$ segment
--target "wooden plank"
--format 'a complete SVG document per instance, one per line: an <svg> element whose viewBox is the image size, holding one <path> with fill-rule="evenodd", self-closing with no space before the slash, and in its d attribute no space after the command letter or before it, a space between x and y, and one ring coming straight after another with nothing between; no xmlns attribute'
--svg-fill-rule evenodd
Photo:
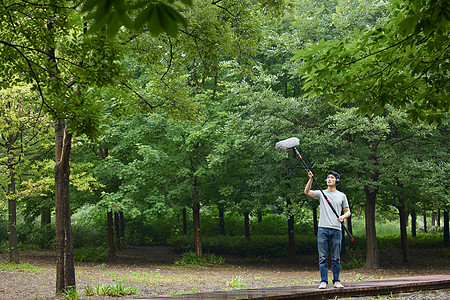
<svg viewBox="0 0 450 300"><path fill-rule="evenodd" d="M399 278L381 279L365 281L344 282L345 288L341 289L336 289L332 287L322 290L317 288L317 285L309 285L286 287L254 289L247 289L239 290L210 292L194 294L171 296L161 296L145 299L163 299L168 300L183 299L192 300L209 299L213 300L220 299L232 300L243 299L268 299L272 300L285 299L330 299L348 297L357 297L383 295L429 290L450 289L450 275L431 275L427 276L405 277Z"/></svg>

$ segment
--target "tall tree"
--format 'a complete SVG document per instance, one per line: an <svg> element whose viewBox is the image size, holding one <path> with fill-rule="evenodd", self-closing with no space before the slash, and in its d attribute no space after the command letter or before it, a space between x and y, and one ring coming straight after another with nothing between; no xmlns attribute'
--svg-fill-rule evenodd
<svg viewBox="0 0 450 300"><path fill-rule="evenodd" d="M56 291L60 292L65 289L75 288L75 278L71 234L69 195L69 165L72 136L86 133L92 137L98 132L99 122L98 114L100 112L96 97L89 93L94 90L87 88L110 83L110 78L117 75L119 71L117 51L103 37L85 34L84 22L78 6L64 1L55 0L44 4L7 1L0 4L0 19L2 31L0 52L7 62L7 67L2 69L0 75L1 84L6 86L14 84L10 76L19 75L18 80L33 82L34 87L39 93L42 102L42 106L55 122L55 154L56 158L55 175L55 188L57 251L57 272Z"/></svg>
<svg viewBox="0 0 450 300"><path fill-rule="evenodd" d="M1 109L0 120L1 137L0 144L0 164L6 167L8 174L8 183L2 187L8 202L9 227L8 228L9 242L10 262L19 263L19 256L16 223L17 225L17 199L26 195L32 192L29 187L24 190L22 184L30 174L30 167L31 159L45 153L49 135L47 129L49 120L40 114L40 110L38 102L36 102L37 94L32 92L29 85L18 83L16 87L0 90L0 105Z"/></svg>

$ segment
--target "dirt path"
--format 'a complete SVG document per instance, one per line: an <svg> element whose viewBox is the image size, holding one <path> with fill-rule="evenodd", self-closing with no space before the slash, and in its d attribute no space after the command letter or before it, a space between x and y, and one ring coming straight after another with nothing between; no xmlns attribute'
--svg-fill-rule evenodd
<svg viewBox="0 0 450 300"><path fill-rule="evenodd" d="M290 263L284 259L275 260L265 263L248 263L245 259L233 257L225 257L225 264L219 267L209 266L195 268L176 266L172 263L181 256L167 247L153 246L150 247L137 247L119 252L117 260L113 263L76 263L76 278L78 294L84 299L113 299L109 297L85 297L85 290L86 286L95 287L105 285L116 285L121 284L127 287L135 287L140 295L126 297L126 299L187 293L194 293L217 290L223 290L235 288L255 288L314 284L318 284L318 270L316 262L316 255L300 256L295 263ZM38 252L21 253L21 262L38 267L19 270L4 270L0 265L0 299L59 299L55 295L55 260L53 252L38 251ZM381 269L377 270L354 269L342 271L341 276L343 283L351 281L425 275L450 274L450 257L440 256L438 250L411 250L412 262L406 266L402 265L399 251L383 251L380 256ZM4 264L8 262L8 254L0 254L0 263ZM351 258L343 256L342 261Z"/></svg>

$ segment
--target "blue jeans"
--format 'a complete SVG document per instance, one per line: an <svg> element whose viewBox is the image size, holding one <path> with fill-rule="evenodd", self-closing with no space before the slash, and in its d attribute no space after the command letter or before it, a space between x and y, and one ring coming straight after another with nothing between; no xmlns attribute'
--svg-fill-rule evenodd
<svg viewBox="0 0 450 300"><path fill-rule="evenodd" d="M340 259L341 245L342 237L342 233L340 230L318 227L318 241L319 263L321 282L324 282L328 283L328 252L331 251L333 280L333 283L340 281L339 278L341 266Z"/></svg>

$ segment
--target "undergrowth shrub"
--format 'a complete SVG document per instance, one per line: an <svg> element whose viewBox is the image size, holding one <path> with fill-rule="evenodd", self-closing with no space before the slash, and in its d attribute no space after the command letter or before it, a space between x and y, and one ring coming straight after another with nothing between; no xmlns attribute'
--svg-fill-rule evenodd
<svg viewBox="0 0 450 300"><path fill-rule="evenodd" d="M104 210L100 210L93 206L87 206L82 208L79 212L73 215L72 220L72 227L73 243L75 248L90 247L106 247L107 243L107 229L106 214Z"/></svg>
<svg viewBox="0 0 450 300"><path fill-rule="evenodd" d="M47 224L42 227L40 223L36 223L26 224L21 222L17 224L17 232L19 247L21 250L36 249L55 249L56 236L54 224Z"/></svg>
<svg viewBox="0 0 450 300"><path fill-rule="evenodd" d="M6 240L0 240L0 253L4 253L8 251L9 249L9 242Z"/></svg>
<svg viewBox="0 0 450 300"><path fill-rule="evenodd" d="M159 244L164 244L168 238L174 234L176 230L177 225L170 216L151 217L151 216L142 215L135 218L126 221L124 241L126 245L140 246L144 245Z"/></svg>
<svg viewBox="0 0 450 300"><path fill-rule="evenodd" d="M273 236L265 235L263 236L253 236L249 239L242 236L226 236L206 237L202 238L202 247L205 252L214 253L220 255L234 255L246 257L286 257L288 254L288 239L287 235L281 236ZM312 253L317 251L316 238L314 235L308 235L304 236L295 236L297 253ZM193 236L186 235L173 237L167 241L170 246L174 247L177 252L183 253L193 251Z"/></svg>
<svg viewBox="0 0 450 300"><path fill-rule="evenodd" d="M0 243L3 241L8 240L8 221L5 217L4 219L1 213L0 214Z"/></svg>
<svg viewBox="0 0 450 300"><path fill-rule="evenodd" d="M188 251L188 252L183 253L182 258L178 260L175 261L175 265L192 266L199 266L207 264L212 264L219 265L224 263L224 259L220 256L218 256L214 254L208 253L204 254L202 259L196 255L196 253L192 251Z"/></svg>
<svg viewBox="0 0 450 300"><path fill-rule="evenodd" d="M106 261L107 257L107 249L100 247L93 247L87 246L89 247L78 248L80 249L74 249L74 261L83 262L102 262Z"/></svg>

